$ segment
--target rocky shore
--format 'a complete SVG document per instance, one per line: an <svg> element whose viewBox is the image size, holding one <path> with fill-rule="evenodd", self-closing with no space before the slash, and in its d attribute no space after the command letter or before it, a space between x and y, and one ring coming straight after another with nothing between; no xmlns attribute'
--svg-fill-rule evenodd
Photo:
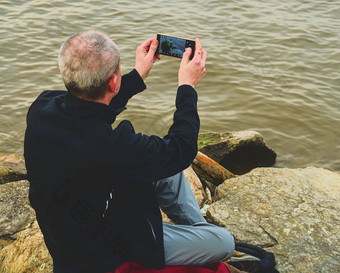
<svg viewBox="0 0 340 273"><path fill-rule="evenodd" d="M278 264L277 268L281 273L296 272L306 273L313 272L333 273L340 272L340 174L323 169L312 167L301 169L273 168L276 158L276 153L266 145L261 134L253 131L244 131L222 134L200 134L199 143L200 152L193 164L184 172L187 178L205 217L208 221L228 229L234 236L237 241L258 245L274 253ZM33 209L29 206L28 193L29 186L22 156L8 154L0 154L0 273L15 273L52 272L52 261L44 242Z"/></svg>

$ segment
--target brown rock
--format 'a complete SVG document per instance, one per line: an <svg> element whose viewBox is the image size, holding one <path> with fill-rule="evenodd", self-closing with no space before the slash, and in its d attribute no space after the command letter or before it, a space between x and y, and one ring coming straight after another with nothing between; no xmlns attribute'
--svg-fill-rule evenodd
<svg viewBox="0 0 340 273"><path fill-rule="evenodd" d="M39 272L48 273L53 273L53 266L52 259L45 245L42 234L38 225L36 221L34 221L30 228L24 230L19 233L16 241L2 249L0 252L0 273L35 273Z"/></svg>
<svg viewBox="0 0 340 273"><path fill-rule="evenodd" d="M6 236L2 236L1 238L0 236L0 250L6 246L10 244L15 240L11 238Z"/></svg>
<svg viewBox="0 0 340 273"><path fill-rule="evenodd" d="M23 157L13 154L8 154L0 153L0 184L4 184L10 182L26 179L27 175L27 174L24 162Z"/></svg>

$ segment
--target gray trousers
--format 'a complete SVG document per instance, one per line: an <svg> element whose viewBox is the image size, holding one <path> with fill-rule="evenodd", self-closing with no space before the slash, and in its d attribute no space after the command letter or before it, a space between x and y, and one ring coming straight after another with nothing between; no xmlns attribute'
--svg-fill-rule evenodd
<svg viewBox="0 0 340 273"><path fill-rule="evenodd" d="M201 266L207 263L217 261L224 261L231 257L233 253L235 245L233 236L225 229L206 222L201 213L194 195L182 171L175 176L157 181L154 184L155 191L157 196L159 205L163 211L176 225L164 223L163 224L165 259L166 265L184 265Z"/></svg>

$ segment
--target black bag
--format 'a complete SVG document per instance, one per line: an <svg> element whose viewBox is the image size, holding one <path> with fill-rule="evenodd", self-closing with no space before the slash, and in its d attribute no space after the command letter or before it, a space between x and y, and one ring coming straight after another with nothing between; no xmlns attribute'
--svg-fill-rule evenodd
<svg viewBox="0 0 340 273"><path fill-rule="evenodd" d="M276 263L274 254L263 249L257 246L249 244L236 242L235 247L236 252L240 252L255 257L254 259L246 255L240 256L239 258L235 257L231 258L229 263L233 266L241 270L251 273L280 273L275 269Z"/></svg>

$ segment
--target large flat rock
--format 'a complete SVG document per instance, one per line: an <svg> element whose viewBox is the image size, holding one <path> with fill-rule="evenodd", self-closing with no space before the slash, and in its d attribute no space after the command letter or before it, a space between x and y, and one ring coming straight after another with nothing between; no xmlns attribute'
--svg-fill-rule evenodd
<svg viewBox="0 0 340 273"><path fill-rule="evenodd" d="M303 169L296 169L258 168L245 175L230 179L219 186L216 192L216 198L220 200L211 205L207 212L208 220L225 227L235 236L236 240L266 247L271 251L275 253L280 273L291 272L316 272L331 273L340 272L340 175L323 169L310 167Z"/></svg>

